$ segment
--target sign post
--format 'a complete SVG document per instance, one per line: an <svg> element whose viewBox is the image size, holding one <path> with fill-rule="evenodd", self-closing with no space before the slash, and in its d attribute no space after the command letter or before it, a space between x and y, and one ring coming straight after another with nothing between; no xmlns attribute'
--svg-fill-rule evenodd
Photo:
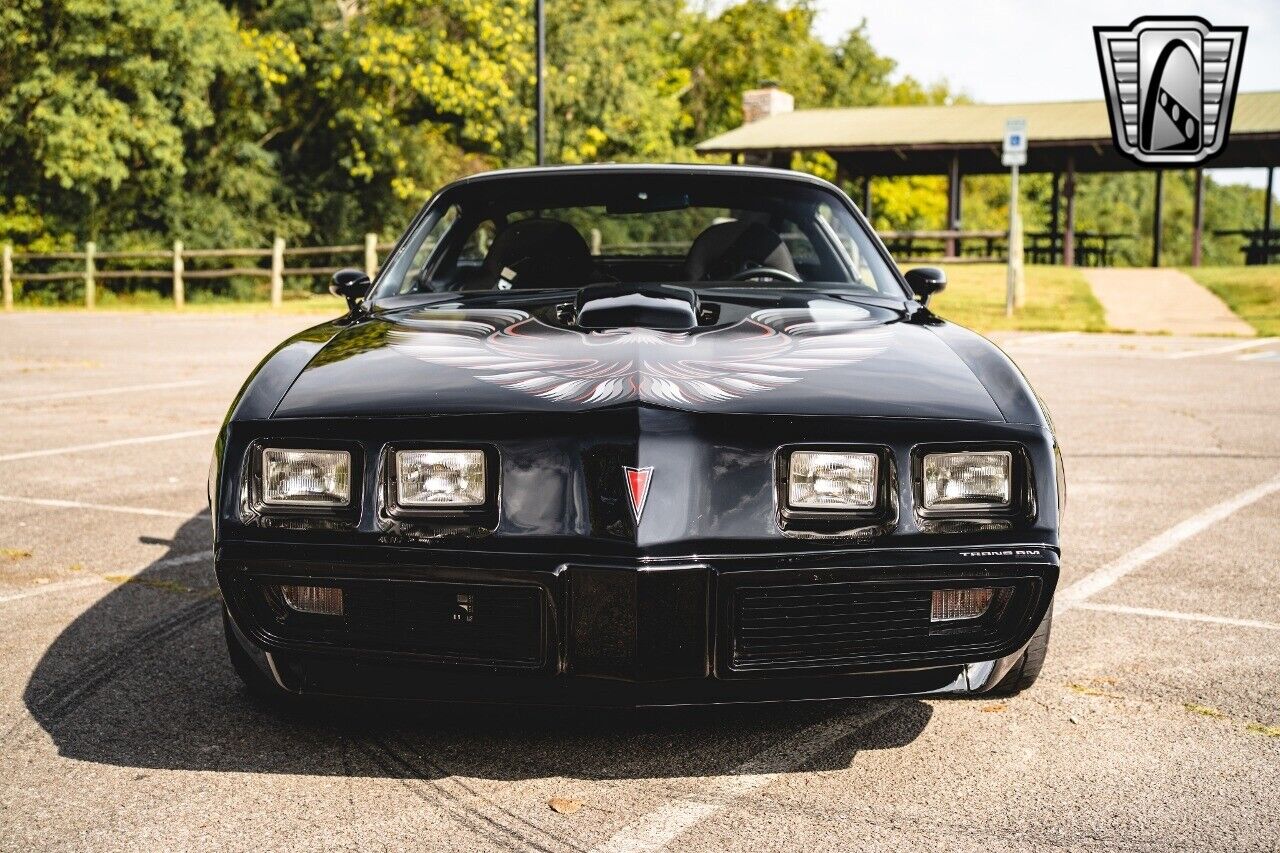
<svg viewBox="0 0 1280 853"><path fill-rule="evenodd" d="M1006 121L1003 143L1002 164L1011 168L1011 186L1009 212L1008 259L1006 282L1006 316L1010 316L1025 304L1025 279L1023 265L1023 247L1021 219L1018 209L1019 187L1019 166L1026 165L1028 143L1025 119L1013 118Z"/></svg>

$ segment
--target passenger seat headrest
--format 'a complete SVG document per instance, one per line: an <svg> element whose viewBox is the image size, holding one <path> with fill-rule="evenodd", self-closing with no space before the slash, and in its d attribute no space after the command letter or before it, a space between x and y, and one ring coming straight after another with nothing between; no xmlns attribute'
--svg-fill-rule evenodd
<svg viewBox="0 0 1280 853"><path fill-rule="evenodd" d="M690 281L712 280L717 281L728 280L738 273L750 268L763 267L775 268L799 276L792 255L779 234L759 222L735 220L711 225L699 234L689 249L685 263L685 280Z"/></svg>

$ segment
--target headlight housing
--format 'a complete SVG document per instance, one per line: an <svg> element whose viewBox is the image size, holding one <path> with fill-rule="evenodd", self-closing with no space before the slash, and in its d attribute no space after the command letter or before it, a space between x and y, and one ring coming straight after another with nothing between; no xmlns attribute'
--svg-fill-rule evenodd
<svg viewBox="0 0 1280 853"><path fill-rule="evenodd" d="M485 506L487 499L487 465L484 451L476 449L456 450L452 449L406 450L393 451L395 478L392 498L396 506L408 509L465 509Z"/></svg>
<svg viewBox="0 0 1280 853"><path fill-rule="evenodd" d="M1010 508L1012 501L1012 453L1008 451L963 451L955 452L927 453L923 460L923 508L928 511L1000 510Z"/></svg>
<svg viewBox="0 0 1280 853"><path fill-rule="evenodd" d="M352 459L349 451L273 448L263 448L261 457L262 479L262 504L272 507L319 507L340 508L351 504L351 483Z"/></svg>
<svg viewBox="0 0 1280 853"><path fill-rule="evenodd" d="M837 451L793 451L790 455L787 483L787 502L789 507L802 510L833 510L849 512L869 511L876 508L879 489L879 457L876 453Z"/></svg>

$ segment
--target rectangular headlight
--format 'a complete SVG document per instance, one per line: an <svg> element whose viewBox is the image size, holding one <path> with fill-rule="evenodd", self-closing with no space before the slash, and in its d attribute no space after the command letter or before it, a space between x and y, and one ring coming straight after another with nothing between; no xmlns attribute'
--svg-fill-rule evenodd
<svg viewBox="0 0 1280 853"><path fill-rule="evenodd" d="M339 450L312 450L267 448L262 451L263 504L274 506L304 506L341 507L349 505L351 497L351 453Z"/></svg>
<svg viewBox="0 0 1280 853"><path fill-rule="evenodd" d="M483 506L486 501L486 469L485 454L479 450L401 450L394 453L396 476L395 501L399 506L407 508L438 508Z"/></svg>
<svg viewBox="0 0 1280 853"><path fill-rule="evenodd" d="M923 465L923 503L925 509L951 510L980 509L996 509L1009 506L1011 499L1011 482L1012 454L1007 451L986 452L955 452L926 454Z"/></svg>
<svg viewBox="0 0 1280 853"><path fill-rule="evenodd" d="M795 451L790 456L790 467L788 479L788 506L799 509L868 510L875 508L878 488L878 455L871 453L816 451Z"/></svg>

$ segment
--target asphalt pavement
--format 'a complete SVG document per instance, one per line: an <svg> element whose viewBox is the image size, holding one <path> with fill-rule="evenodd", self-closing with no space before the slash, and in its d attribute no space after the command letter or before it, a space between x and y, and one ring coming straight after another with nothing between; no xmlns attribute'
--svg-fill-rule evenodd
<svg viewBox="0 0 1280 853"><path fill-rule="evenodd" d="M315 713L282 713L253 704L226 663L211 568L205 486L213 433L246 373L284 336L315 321L301 317L19 312L0 320L0 850L379 850L383 849L688 850L1280 850L1280 345L1280 340L1009 333L996 338L1025 370L1056 418L1069 480L1063 582L1046 669L1034 688L1011 700L888 700L634 713L346 706Z"/></svg>

